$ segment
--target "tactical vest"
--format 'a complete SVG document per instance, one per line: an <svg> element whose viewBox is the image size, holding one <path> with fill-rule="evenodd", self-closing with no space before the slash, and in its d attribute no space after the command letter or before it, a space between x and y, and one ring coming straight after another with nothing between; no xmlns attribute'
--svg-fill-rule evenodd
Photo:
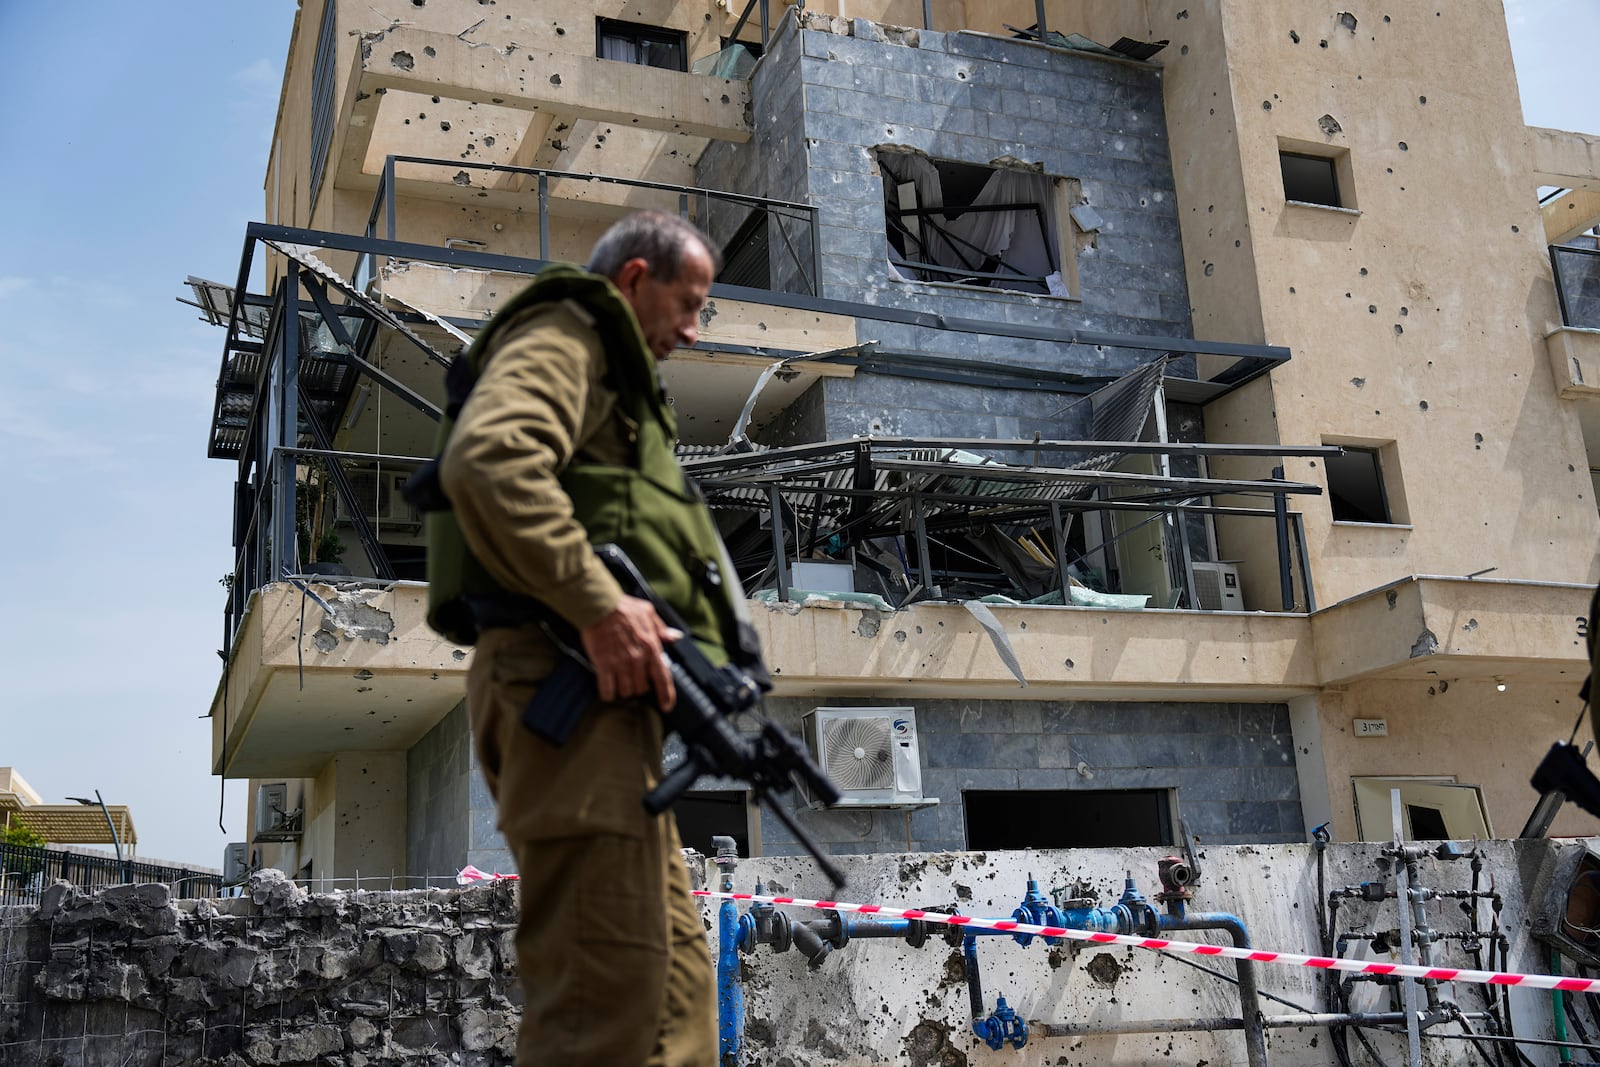
<svg viewBox="0 0 1600 1067"><path fill-rule="evenodd" d="M633 311L606 278L566 265L552 265L502 309L450 369L450 401L439 429L435 454L442 454L467 393L480 375L505 325L528 307L572 300L591 316L608 361L606 382L617 391L619 407L634 421L634 465L626 467L587 462L577 454L558 478L572 502L575 516L593 544L614 543L624 550L657 594L679 611L699 647L719 666L735 658L750 639L739 621L735 576L723 574L721 541L702 497L677 464L675 420ZM452 509L425 515L430 626L458 644L471 644L479 631L469 601L518 599L495 581L468 548Z"/></svg>

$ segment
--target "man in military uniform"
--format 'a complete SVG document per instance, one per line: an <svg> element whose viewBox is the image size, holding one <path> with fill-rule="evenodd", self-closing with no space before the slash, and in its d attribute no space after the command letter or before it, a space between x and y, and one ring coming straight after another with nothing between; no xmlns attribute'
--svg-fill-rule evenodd
<svg viewBox="0 0 1600 1067"><path fill-rule="evenodd" d="M518 1064L711 1065L717 1060L714 984L700 914L693 904L674 820L647 814L640 800L660 779L664 720L676 697L662 644L678 638L645 600L625 595L591 550L590 543L619 542L662 597L682 614L695 642L721 663L728 661L730 609L717 571L718 543L705 506L687 486L671 452L676 430L654 364L676 347L693 345L718 258L704 236L688 223L660 213L639 213L617 223L596 244L588 270L552 266L498 314L464 357L476 379L446 434L439 474L463 548L452 556L449 537L430 538L430 620L442 632L477 645L468 681L468 708L477 756L498 806L498 824L519 864L522 915L515 943L525 1001ZM520 724L521 711L562 654L527 614L498 610L531 599L571 624L596 675L598 695L563 746L551 746Z"/></svg>

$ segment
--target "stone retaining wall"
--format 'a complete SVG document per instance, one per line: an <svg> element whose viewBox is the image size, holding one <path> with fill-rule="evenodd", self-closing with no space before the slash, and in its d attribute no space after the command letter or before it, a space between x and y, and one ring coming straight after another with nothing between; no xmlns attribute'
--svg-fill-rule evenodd
<svg viewBox="0 0 1600 1067"><path fill-rule="evenodd" d="M308 894L274 870L255 874L243 897L175 902L163 885L120 886L89 895L63 882L46 889L39 908L0 908L0 1064L76 1067L171 1067L194 1064L258 1067L312 1063L342 1067L388 1064L490 1067L512 1063L521 998L514 967L515 895L511 883L466 889Z"/></svg>

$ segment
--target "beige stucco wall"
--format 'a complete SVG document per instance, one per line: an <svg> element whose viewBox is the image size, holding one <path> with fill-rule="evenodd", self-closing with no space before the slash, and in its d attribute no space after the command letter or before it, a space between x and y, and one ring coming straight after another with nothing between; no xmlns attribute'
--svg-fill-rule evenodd
<svg viewBox="0 0 1600 1067"><path fill-rule="evenodd" d="M1460 784L1481 785L1493 835L1515 838L1540 798L1527 782L1550 744L1567 740L1580 706L1576 684L1509 684L1505 693L1497 692L1493 678L1439 679L1428 681L1401 680L1360 683L1346 689L1325 691L1315 700L1334 836L1338 840L1357 840L1352 780L1354 776L1452 776ZM1556 835L1593 833L1594 818L1569 805L1564 807L1550 831ZM1356 737L1352 723L1355 718L1386 720L1387 737ZM1387 813L1378 813L1384 826Z"/></svg>
<svg viewBox="0 0 1600 1067"><path fill-rule="evenodd" d="M406 873L406 754L402 751L340 753L332 761L338 815L334 830L332 865L322 866L323 876L338 879L400 877Z"/></svg>
<svg viewBox="0 0 1600 1067"><path fill-rule="evenodd" d="M270 865L274 858L295 865L281 868L292 875L309 863L313 889L353 888L357 876L366 884L370 878L375 885L406 872L406 756L403 751L332 754L317 777L304 783L306 830L297 845L261 845L263 861Z"/></svg>
<svg viewBox="0 0 1600 1067"><path fill-rule="evenodd" d="M383 158L388 151L472 163L497 163L693 184L693 165L711 134L742 137L746 85L597 60L595 22L600 17L685 31L690 63L718 51L741 11L695 0L636 0L630 3L594 4L577 0L491 11L475 0L440 0L409 8L399 22L361 5L338 7L334 98L338 112L322 187L314 205L310 202L310 151L313 67L323 8L319 0L308 0L296 19L274 144L264 188L267 221L346 233L364 232ZM399 238L438 241L452 235L482 242L486 251L510 255L537 255L537 202L531 182L464 170L474 188L461 190L455 173L430 167L403 195ZM597 222L581 217L555 220L550 248L555 258L581 258L591 243ZM631 190L600 213L655 205L650 194ZM406 85L373 87L373 75L405 79ZM352 259L334 256L331 265L348 276ZM594 189L587 198L613 202L620 197ZM759 24L740 31L743 39L759 40ZM474 79L487 79L482 93L471 88ZM775 4L773 22L785 9Z"/></svg>
<svg viewBox="0 0 1600 1067"><path fill-rule="evenodd" d="M1265 3L1237 1L1220 4L1255 264L1244 284L1260 289L1264 341L1291 346L1295 358L1273 375L1272 404L1281 441L1396 442L1411 530L1365 530L1333 525L1325 500L1305 503L1309 547L1320 598L1324 604L1409 573L1461 574L1497 566L1496 576L1593 581L1598 524L1576 414L1557 397L1541 341L1556 313L1503 13L1495 0L1428 8L1350 4L1354 30L1341 23L1338 11L1287 11ZM1280 138L1349 151L1358 216L1285 204L1277 163ZM1289 479L1323 480L1312 460L1286 463ZM1472 50L1417 47L1425 40L1473 41ZM1192 293L1198 306L1225 295L1200 285ZM1169 93L1169 110L1196 106ZM1186 252L1200 238L1186 227Z"/></svg>
<svg viewBox="0 0 1600 1067"><path fill-rule="evenodd" d="M1523 124L1503 12L1499 0L1474 0L1427 8L1356 3L1316 11L1253 0L1084 2L1047 4L1050 27L1109 42L1119 36L1171 41L1154 60L1161 68L1196 337L1288 345L1294 358L1272 376L1207 407L1207 440L1394 444L1409 530L1335 526L1325 499L1303 501L1318 601L1324 605L1413 573L1464 574L1494 566L1501 577L1593 582L1600 531L1575 407L1558 399L1543 339L1557 317L1537 201L1536 171L1593 172L1594 137L1529 131ZM1348 153L1348 190L1360 214L1285 204L1278 164L1279 148ZM1276 606L1274 551L1264 524L1219 522L1223 557L1243 559L1247 606ZM1266 464L1218 461L1212 469L1221 476L1262 476ZM995 8L1001 21L1030 25L1033 5L1017 2ZM1289 479L1325 482L1315 460L1286 463ZM1470 40L1471 49L1420 46Z"/></svg>

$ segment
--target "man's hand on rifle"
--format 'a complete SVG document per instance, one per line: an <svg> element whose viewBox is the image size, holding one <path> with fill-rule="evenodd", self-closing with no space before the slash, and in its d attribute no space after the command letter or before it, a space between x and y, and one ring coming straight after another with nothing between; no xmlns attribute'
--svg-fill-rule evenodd
<svg viewBox="0 0 1600 1067"><path fill-rule="evenodd" d="M683 634L665 623L647 600L625 594L611 613L580 631L581 642L596 677L599 698L604 701L632 698L653 690L660 708L668 711L676 704L676 691L664 657L663 645L682 638Z"/></svg>

